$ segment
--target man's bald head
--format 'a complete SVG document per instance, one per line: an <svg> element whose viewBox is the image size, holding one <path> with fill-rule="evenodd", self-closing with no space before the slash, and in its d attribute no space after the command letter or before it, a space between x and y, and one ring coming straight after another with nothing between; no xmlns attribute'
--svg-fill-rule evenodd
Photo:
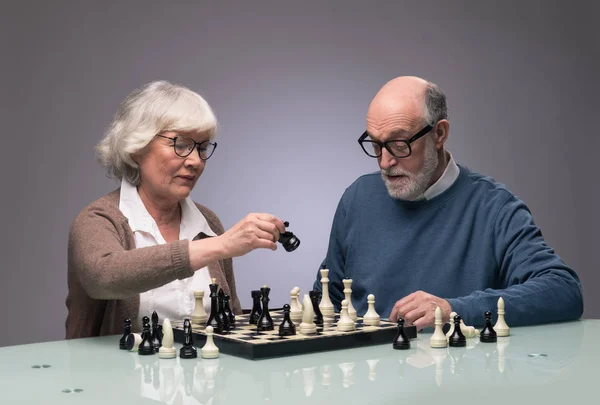
<svg viewBox="0 0 600 405"><path fill-rule="evenodd" d="M425 80L417 77L409 76L403 76L394 79L386 83L378 92L370 104L367 116L372 115L376 117L385 114L401 111L411 115L422 115L424 112L424 97L429 83Z"/></svg>

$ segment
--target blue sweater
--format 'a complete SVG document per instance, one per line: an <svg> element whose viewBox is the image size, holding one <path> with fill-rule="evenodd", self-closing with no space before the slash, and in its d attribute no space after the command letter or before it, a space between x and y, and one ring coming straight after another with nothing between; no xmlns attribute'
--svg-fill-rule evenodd
<svg viewBox="0 0 600 405"><path fill-rule="evenodd" d="M447 299L452 307L464 320L467 325L483 325L485 311L491 311L495 323L498 297L502 296L505 302L506 320L509 326L544 323L578 319L583 313L582 293L579 278L546 243L527 206L503 186L492 179L473 172L460 165L460 175L451 187L431 200L409 201L396 200L389 196L379 172L361 176L344 192L334 216L326 258L323 262L328 269L330 298L338 312L344 299L342 279L352 278L352 302L360 317L367 311L367 296L374 293L376 311L384 318L389 317L393 305L401 298L419 290ZM321 291L320 275L318 271L313 289Z"/></svg>

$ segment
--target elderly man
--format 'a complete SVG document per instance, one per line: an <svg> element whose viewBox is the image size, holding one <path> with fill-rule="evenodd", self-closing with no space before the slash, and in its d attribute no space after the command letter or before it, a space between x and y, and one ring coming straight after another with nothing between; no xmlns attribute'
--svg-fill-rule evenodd
<svg viewBox="0 0 600 405"><path fill-rule="evenodd" d="M434 325L434 310L438 305L446 322L453 310L469 325L483 324L485 311L496 313L499 296L504 298L507 323L511 326L573 320L581 316L583 309L581 286L577 274L563 262L545 242L527 206L504 186L455 162L445 146L449 133L446 98L437 85L415 77L399 77L385 84L370 103L366 119L367 129L358 141L366 154L377 159L381 172L363 175L345 190L334 216L326 258L323 263L329 270L330 298L338 311L344 298L342 279L352 278L352 302L359 315L366 313L368 294L375 294L378 314L396 321L400 316L419 329ZM313 289L322 290L318 274Z"/></svg>

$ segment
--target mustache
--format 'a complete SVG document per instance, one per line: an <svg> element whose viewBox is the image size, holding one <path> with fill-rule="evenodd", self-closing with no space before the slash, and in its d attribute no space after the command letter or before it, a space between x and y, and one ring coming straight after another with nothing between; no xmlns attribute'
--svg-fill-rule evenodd
<svg viewBox="0 0 600 405"><path fill-rule="evenodd" d="M409 172L398 168L393 168L389 169L381 169L381 173L384 175L389 176L405 176L410 177L413 175Z"/></svg>

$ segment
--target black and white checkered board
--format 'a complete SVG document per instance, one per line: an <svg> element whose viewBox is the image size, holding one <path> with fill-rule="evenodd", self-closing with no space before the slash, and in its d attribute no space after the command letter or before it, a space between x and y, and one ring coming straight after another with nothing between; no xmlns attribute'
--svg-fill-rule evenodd
<svg viewBox="0 0 600 405"><path fill-rule="evenodd" d="M317 335L304 335L299 332L299 324L296 325L296 335L279 337L279 325L283 319L283 311L273 309L270 313L274 323L274 330L257 332L256 325L249 324L249 314L236 315L235 327L226 335L214 334L214 340L220 352L249 359L257 359L286 356L290 355L349 348L388 343L391 345L397 333L397 324L383 320L379 326L369 326L363 325L363 320L359 317L356 322L356 330L347 332L339 332L335 326L340 314L335 314L335 321L333 325L325 328L317 327ZM192 325L194 345L199 349L203 346L206 340L204 328ZM183 343L184 337L182 324L173 324L175 342ZM416 327L404 327L408 339L415 339L417 334Z"/></svg>

